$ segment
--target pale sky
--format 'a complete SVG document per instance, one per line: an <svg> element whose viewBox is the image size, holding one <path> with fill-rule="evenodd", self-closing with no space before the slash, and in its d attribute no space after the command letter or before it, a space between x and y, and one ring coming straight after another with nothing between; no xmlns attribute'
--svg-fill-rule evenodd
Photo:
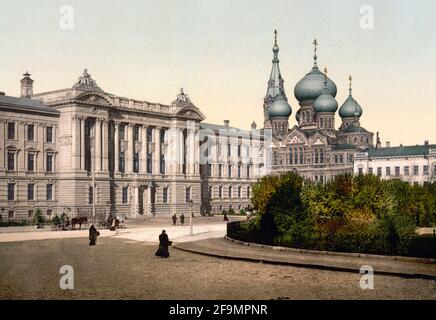
<svg viewBox="0 0 436 320"><path fill-rule="evenodd" d="M230 125L247 129L254 119L259 125L263 124L262 104L271 67L273 38L273 30L278 29L280 67L292 112L289 126L296 124L295 115L299 105L293 94L295 84L311 69L313 52L312 40L316 37L319 43L318 64L329 68L329 75L338 87L337 99L340 106L348 95L348 75L353 75L353 95L363 109L362 126L373 132L380 131L382 142L391 141L391 145L421 144L427 139L436 144L436 0L333 0L292 1L254 0L185 0L122 1L94 0L42 0L38 1L2 0L0 15L0 91L18 97L20 76L27 70L33 75L35 93L71 87L85 67L104 91L126 97L168 104L173 101L181 86L206 116L208 122L221 124L224 119L230 119ZM60 9L64 4L74 8L74 30L63 30L60 26ZM374 8L374 30L360 28L360 7L369 4ZM341 123L337 115L336 128Z"/></svg>

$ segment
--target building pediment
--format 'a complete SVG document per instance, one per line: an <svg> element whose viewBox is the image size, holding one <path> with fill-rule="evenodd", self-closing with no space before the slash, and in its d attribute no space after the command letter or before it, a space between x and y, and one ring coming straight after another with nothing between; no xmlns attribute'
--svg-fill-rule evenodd
<svg viewBox="0 0 436 320"><path fill-rule="evenodd" d="M81 103L93 105L110 106L111 104L110 100L104 95L98 92L84 92L75 97L74 100L77 103Z"/></svg>
<svg viewBox="0 0 436 320"><path fill-rule="evenodd" d="M205 117L201 112L199 109L192 105L184 107L183 108L177 111L176 115L177 117L186 118L199 121L203 121L205 118Z"/></svg>
<svg viewBox="0 0 436 320"><path fill-rule="evenodd" d="M307 140L303 133L294 127L291 130L287 135L284 140L284 144L286 145L293 144L306 144L307 142Z"/></svg>

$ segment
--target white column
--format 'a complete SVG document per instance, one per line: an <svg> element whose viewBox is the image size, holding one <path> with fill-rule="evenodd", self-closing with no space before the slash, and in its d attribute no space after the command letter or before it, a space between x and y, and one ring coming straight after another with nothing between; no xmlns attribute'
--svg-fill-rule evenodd
<svg viewBox="0 0 436 320"><path fill-rule="evenodd" d="M141 129L141 141L142 145L140 159L140 173L142 174L146 174L147 170L147 147L148 149L147 140L147 126L145 125L143 125ZM144 201L144 205L145 207L145 203Z"/></svg>
<svg viewBox="0 0 436 320"><path fill-rule="evenodd" d="M5 120L1 120L0 123L0 170L5 170L5 159L7 156L5 148L5 132L6 122Z"/></svg>
<svg viewBox="0 0 436 320"><path fill-rule="evenodd" d="M109 140L109 134L108 121L104 120L103 119L102 138L102 169L104 172L108 172L109 168L109 150L108 146Z"/></svg>
<svg viewBox="0 0 436 320"><path fill-rule="evenodd" d="M125 162L126 160L126 172L129 173L133 173L133 152L134 148L133 129L134 124L129 123L127 127L128 133L127 135L128 139L128 152Z"/></svg>
<svg viewBox="0 0 436 320"><path fill-rule="evenodd" d="M80 121L81 121L80 140L81 145L80 150L81 150L80 154L81 164L81 169L84 170L85 170L85 122L86 118L82 117Z"/></svg>
<svg viewBox="0 0 436 320"><path fill-rule="evenodd" d="M115 122L114 125L114 173L119 173L119 127L120 123L119 122Z"/></svg>
<svg viewBox="0 0 436 320"><path fill-rule="evenodd" d="M178 155L179 155L178 159L179 165L179 173L183 173L184 157L185 150L184 145L184 135L182 130L180 130L179 133L179 150Z"/></svg>
<svg viewBox="0 0 436 320"><path fill-rule="evenodd" d="M153 171L152 169L153 174L160 174L160 129L161 128L157 127L153 130L154 138L154 143L155 149L153 153Z"/></svg>
<svg viewBox="0 0 436 320"><path fill-rule="evenodd" d="M102 151L101 145L102 139L102 120L100 119L96 119L95 124L95 142L94 146L95 158L95 171L97 172L101 172L102 164L102 157L101 159Z"/></svg>

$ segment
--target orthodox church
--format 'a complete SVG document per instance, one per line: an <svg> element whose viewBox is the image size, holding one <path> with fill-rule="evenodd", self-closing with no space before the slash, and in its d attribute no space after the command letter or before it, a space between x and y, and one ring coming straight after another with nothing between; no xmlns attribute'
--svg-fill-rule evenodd
<svg viewBox="0 0 436 320"><path fill-rule="evenodd" d="M354 98L352 94L352 79L350 75L349 96L340 107L335 98L337 91L337 86L327 75L327 68L322 73L317 66L317 39L314 40L314 62L311 70L294 86L294 95L300 105L295 115L296 125L289 129L289 119L292 113L292 108L288 101L284 86L284 80L280 71L278 53L277 34L275 30L273 53L272 68L263 105L264 115L264 129L272 131L272 172L278 172L295 171L304 177L316 181L324 181L339 173L353 172L353 158L355 153L373 146L373 134L360 125L360 119L363 112L362 108ZM335 118L337 110L341 119L341 124L336 129Z"/></svg>

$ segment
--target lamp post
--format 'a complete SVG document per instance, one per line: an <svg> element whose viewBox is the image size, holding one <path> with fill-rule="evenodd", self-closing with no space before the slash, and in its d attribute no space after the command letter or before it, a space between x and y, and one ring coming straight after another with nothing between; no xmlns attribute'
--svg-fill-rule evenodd
<svg viewBox="0 0 436 320"><path fill-rule="evenodd" d="M91 160L92 180L92 218L93 224L95 224L96 208L95 203L96 199L95 186L96 188L95 177L95 140L93 132L90 138L91 152Z"/></svg>
<svg viewBox="0 0 436 320"><path fill-rule="evenodd" d="M192 236L193 236L193 209L192 211L193 205L193 201L191 198L190 203L190 231L189 235Z"/></svg>

